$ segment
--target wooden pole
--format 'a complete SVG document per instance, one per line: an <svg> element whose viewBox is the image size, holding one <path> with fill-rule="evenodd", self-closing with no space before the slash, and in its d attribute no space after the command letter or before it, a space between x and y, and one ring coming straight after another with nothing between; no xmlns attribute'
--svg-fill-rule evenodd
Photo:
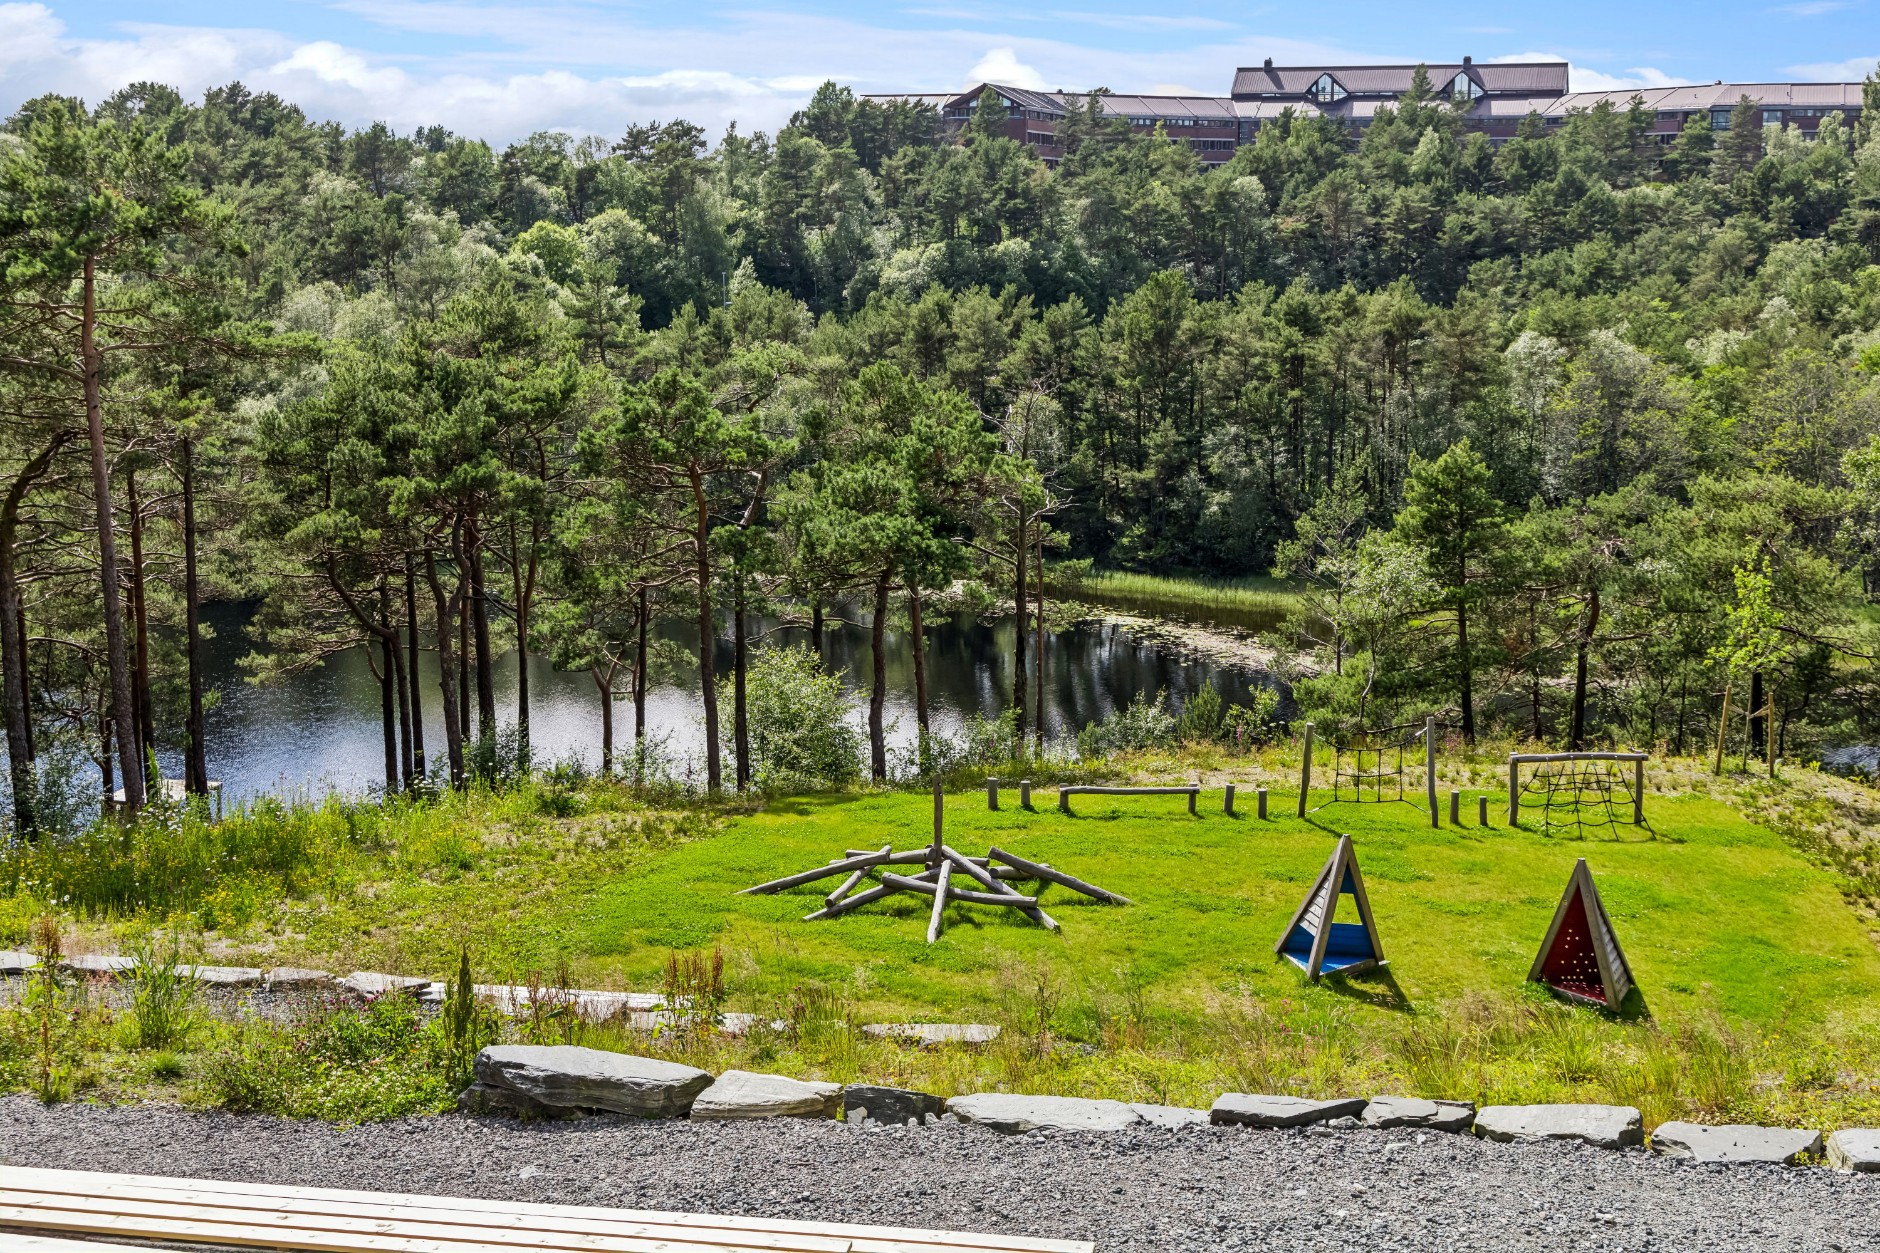
<svg viewBox="0 0 1880 1253"><path fill-rule="evenodd" d="M1224 813L1230 817L1235 815L1234 805L1235 801L1236 785L1229 783L1224 786Z"/></svg>
<svg viewBox="0 0 1880 1253"><path fill-rule="evenodd" d="M989 776L986 781L986 790L988 809L995 812L999 809L999 782L997 778Z"/></svg>
<svg viewBox="0 0 1880 1253"><path fill-rule="evenodd" d="M1431 825L1433 828L1440 827L1436 780L1436 759L1435 722L1433 715L1426 716L1424 732L1426 765L1426 796Z"/></svg>
<svg viewBox="0 0 1880 1253"><path fill-rule="evenodd" d="M1032 810L1031 789L1031 781L1023 778L1020 782L1021 808L1027 811Z"/></svg>
<svg viewBox="0 0 1880 1253"><path fill-rule="evenodd" d="M1511 827L1519 827L1519 762L1517 754L1510 753L1508 763L1508 797L1509 823Z"/></svg>
<svg viewBox="0 0 1880 1253"><path fill-rule="evenodd" d="M858 867L836 890L825 897L825 906L831 906L850 894L869 873L869 867ZM887 856L892 850L890 845L884 845L879 851L880 855Z"/></svg>
<svg viewBox="0 0 1880 1253"><path fill-rule="evenodd" d="M1461 826L1460 814L1461 810L1460 793L1457 789L1451 789L1449 795L1449 819L1452 826Z"/></svg>
<svg viewBox="0 0 1880 1253"><path fill-rule="evenodd" d="M1197 779L1194 786L1194 790L1189 792L1187 800L1188 806L1188 811L1192 817L1197 815L1197 799L1201 781Z"/></svg>
<svg viewBox="0 0 1880 1253"><path fill-rule="evenodd" d="M1634 763L1634 825L1644 825L1643 801L1644 793L1644 761L1642 757Z"/></svg>
<svg viewBox="0 0 1880 1253"><path fill-rule="evenodd" d="M951 861L941 860L935 890L935 895L927 935L929 945L937 942L943 927L943 916L946 905L952 865ZM936 842L936 850L940 846Z"/></svg>
<svg viewBox="0 0 1880 1253"><path fill-rule="evenodd" d="M1264 820L1268 818L1268 789L1262 786L1257 789L1257 815L1259 819Z"/></svg>
<svg viewBox="0 0 1880 1253"><path fill-rule="evenodd" d="M1489 799L1485 794L1478 797L1478 825L1485 827L1489 825Z"/></svg>
<svg viewBox="0 0 1880 1253"><path fill-rule="evenodd" d="M938 866L942 859L944 816L944 796L943 783L937 775L933 784L933 832L931 849L928 861L929 866Z"/></svg>
<svg viewBox="0 0 1880 1253"><path fill-rule="evenodd" d="M1311 782L1314 723L1306 722L1303 726L1303 748L1297 811L1297 817L1304 818L1307 812L1308 794Z"/></svg>
<svg viewBox="0 0 1880 1253"><path fill-rule="evenodd" d="M1064 814L1068 815L1072 813L1069 798L1071 794L1067 788L1060 786L1058 793L1058 807Z"/></svg>
<svg viewBox="0 0 1880 1253"><path fill-rule="evenodd" d="M1130 899L1088 883L1041 863L1037 863L1007 852L995 846L989 849L989 859L1001 861L1022 871L1034 878L1056 883L1094 898L1118 905L1134 904Z"/></svg>

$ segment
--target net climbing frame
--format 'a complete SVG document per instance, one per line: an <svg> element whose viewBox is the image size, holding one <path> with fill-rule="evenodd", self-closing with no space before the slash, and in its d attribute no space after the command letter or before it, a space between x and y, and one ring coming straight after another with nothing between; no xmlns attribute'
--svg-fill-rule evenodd
<svg viewBox="0 0 1880 1253"><path fill-rule="evenodd" d="M1433 715L1420 722L1358 731L1345 738L1333 737L1333 799L1308 810L1307 803L1313 768L1314 727L1310 722L1304 724L1301 776L1298 813L1301 818L1330 804L1403 802L1426 810L1433 827L1439 823L1436 781L1437 724ZM1405 793L1405 778L1420 773L1425 799L1421 806ZM1406 757L1421 746L1422 770L1406 763Z"/></svg>
<svg viewBox="0 0 1880 1253"><path fill-rule="evenodd" d="M1582 839L1589 830L1610 829L1622 824L1648 827L1644 814L1644 765L1649 755L1638 752L1571 752L1550 754L1510 754L1508 760L1509 824L1519 826L1524 797L1536 797L1529 807L1541 810L1543 830L1548 834L1569 832ZM1523 781L1522 766L1534 767Z"/></svg>

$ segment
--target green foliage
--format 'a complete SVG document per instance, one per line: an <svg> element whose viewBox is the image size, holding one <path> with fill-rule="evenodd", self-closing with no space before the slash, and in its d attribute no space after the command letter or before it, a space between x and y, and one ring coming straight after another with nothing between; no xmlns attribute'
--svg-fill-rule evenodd
<svg viewBox="0 0 1880 1253"><path fill-rule="evenodd" d="M747 675L749 729L755 784L767 792L780 793L846 787L860 779L862 742L851 721L852 707L839 676L828 672L811 649L799 646L770 648L758 651Z"/></svg>
<svg viewBox="0 0 1880 1253"><path fill-rule="evenodd" d="M1220 737L1226 710L1219 693L1211 683L1205 683L1186 700L1176 726L1176 739L1181 742L1208 742Z"/></svg>
<svg viewBox="0 0 1880 1253"><path fill-rule="evenodd" d="M196 1002L201 984L188 964L196 955L196 947L186 943L182 937L172 932L168 937L147 936L126 950L136 963L129 975L132 1009L128 1032L132 1046L143 1050L168 1049L185 1043L201 1018Z"/></svg>
<svg viewBox="0 0 1880 1253"><path fill-rule="evenodd" d="M1089 723L1077 737L1078 754L1087 760L1107 758L1122 753L1165 747L1177 742L1179 730L1177 720L1167 711L1165 693L1157 692L1154 697L1139 692L1128 704L1115 709L1100 722Z"/></svg>

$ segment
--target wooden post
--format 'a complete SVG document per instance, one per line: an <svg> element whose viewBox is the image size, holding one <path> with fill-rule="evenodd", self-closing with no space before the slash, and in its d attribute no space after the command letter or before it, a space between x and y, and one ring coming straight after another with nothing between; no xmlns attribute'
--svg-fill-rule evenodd
<svg viewBox="0 0 1880 1253"><path fill-rule="evenodd" d="M927 939L930 944L937 942L943 926L943 915L946 906L952 863L943 859L938 862L939 869L934 901L930 917Z"/></svg>
<svg viewBox="0 0 1880 1253"><path fill-rule="evenodd" d="M928 862L929 866L940 866L942 859L942 853L944 829L944 798L943 783L937 775L933 787L933 832L931 849Z"/></svg>
<svg viewBox="0 0 1880 1253"><path fill-rule="evenodd" d="M1644 759L1642 757L1634 763L1634 824L1644 826L1643 802L1644 792Z"/></svg>
<svg viewBox="0 0 1880 1253"><path fill-rule="evenodd" d="M1064 814L1068 815L1072 813L1069 799L1070 793L1065 787L1060 785L1058 795L1058 807Z"/></svg>
<svg viewBox="0 0 1880 1253"><path fill-rule="evenodd" d="M1188 807L1188 811L1192 817L1197 815L1197 800L1200 787L1200 780L1197 779L1194 786L1194 790L1189 792L1187 797Z"/></svg>
<svg viewBox="0 0 1880 1253"><path fill-rule="evenodd" d="M1509 826L1519 827L1519 765L1516 754L1510 752L1508 764L1508 798Z"/></svg>
<svg viewBox="0 0 1880 1253"><path fill-rule="evenodd" d="M1312 722L1305 722L1303 726L1303 748L1297 811L1297 817L1304 818L1307 812L1308 795L1311 781L1314 730Z"/></svg>
<svg viewBox="0 0 1880 1253"><path fill-rule="evenodd" d="M1031 781L1027 779L1020 780L1021 808L1027 811L1032 810L1031 789Z"/></svg>
<svg viewBox="0 0 1880 1253"><path fill-rule="evenodd" d="M1268 789L1262 786L1257 789L1257 815L1259 819L1264 820L1268 818Z"/></svg>
<svg viewBox="0 0 1880 1253"><path fill-rule="evenodd" d="M1484 827L1489 826L1489 799L1485 794L1478 797L1478 825Z"/></svg>
<svg viewBox="0 0 1880 1253"><path fill-rule="evenodd" d="M986 790L988 809L995 812L999 809L999 782L997 777L989 776L986 781Z"/></svg>
<svg viewBox="0 0 1880 1253"><path fill-rule="evenodd" d="M1461 810L1460 793L1457 789L1451 789L1449 795L1449 820L1452 826L1461 826L1460 814Z"/></svg>
<svg viewBox="0 0 1880 1253"><path fill-rule="evenodd" d="M1236 788L1235 784L1229 783L1224 786L1224 813L1231 818L1235 813L1234 807Z"/></svg>
<svg viewBox="0 0 1880 1253"><path fill-rule="evenodd" d="M1425 741L1426 771L1426 794L1428 810L1432 827L1440 827L1436 781L1436 761L1435 720L1433 715L1426 715L1423 737Z"/></svg>

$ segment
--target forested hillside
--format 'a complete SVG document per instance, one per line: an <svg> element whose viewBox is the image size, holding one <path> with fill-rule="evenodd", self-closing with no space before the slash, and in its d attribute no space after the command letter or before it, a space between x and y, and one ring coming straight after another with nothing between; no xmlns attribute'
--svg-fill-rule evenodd
<svg viewBox="0 0 1880 1253"><path fill-rule="evenodd" d="M1415 91L1356 138L1331 120L1281 119L1220 169L1204 172L1186 148L1081 114L1059 169L979 127L943 134L931 109L864 102L829 84L775 137L651 122L613 140L543 134L502 150L443 128L350 131L233 84L195 103L148 83L101 101L31 100L7 120L0 188L5 305L0 330L0 642L13 790L27 828L46 744L79 743L135 801L151 744L191 744L190 783L203 782L197 608L205 598L263 597L272 649L256 669L293 667L365 641L384 680L388 780L492 768L494 658L514 641L594 675L599 694L644 692L645 623L661 613L696 621L712 786L749 779L745 618L761 608L813 624L845 602L903 622L918 659L923 611L1032 599L1047 561L1220 575L1282 572L1311 589L1294 637L1316 653L1295 691L1320 718L1372 725L1443 709L1470 738L1491 724L1560 744L1626 740L1698 752L1734 710L1731 750L1798 757L1873 734L1874 595L1880 588L1880 81L1870 77L1860 134L1830 118L1810 144L1741 108L1726 132L1693 123L1669 148L1645 143L1646 114L1599 108L1493 149L1443 99ZM876 647L871 764L883 774L881 647ZM711 638L736 639L722 716ZM449 743L424 745L418 713L437 701ZM442 685L412 683L420 648L440 653Z"/></svg>

